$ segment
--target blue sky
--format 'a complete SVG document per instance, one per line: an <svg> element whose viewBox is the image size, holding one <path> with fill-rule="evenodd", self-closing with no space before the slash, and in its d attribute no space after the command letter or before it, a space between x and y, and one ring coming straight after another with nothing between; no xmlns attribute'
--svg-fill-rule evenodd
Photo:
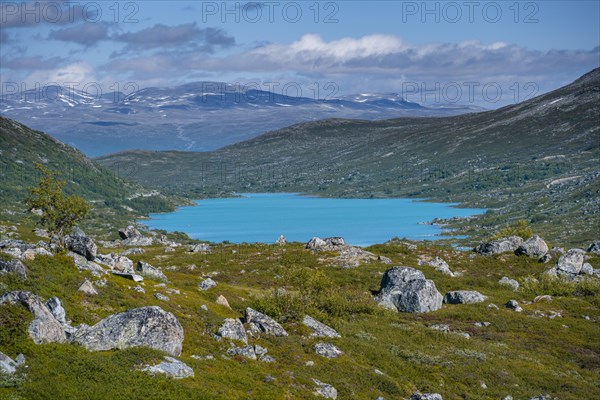
<svg viewBox="0 0 600 400"><path fill-rule="evenodd" d="M427 103L449 101L493 108L559 87L600 65L600 9L598 1L458 1L454 2L390 1L274 1L261 3L209 1L154 1L86 2L43 1L39 3L2 1L0 11L0 80L3 92L14 90L15 86L28 89L53 83L69 83L79 88L91 84L104 90L176 85L192 81L205 80L260 84L266 87L280 88L291 82L302 86L308 95L308 86L324 88L333 81L336 94L375 92L400 92L410 100Z"/></svg>

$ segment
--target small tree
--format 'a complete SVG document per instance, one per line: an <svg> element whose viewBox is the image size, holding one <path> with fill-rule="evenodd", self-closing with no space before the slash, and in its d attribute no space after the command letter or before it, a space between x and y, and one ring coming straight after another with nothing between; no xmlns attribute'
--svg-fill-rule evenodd
<svg viewBox="0 0 600 400"><path fill-rule="evenodd" d="M524 239L530 238L533 234L532 230L527 220L519 220L515 222L496 232L491 238L491 240L494 240L513 235L522 237Z"/></svg>
<svg viewBox="0 0 600 400"><path fill-rule="evenodd" d="M61 247L64 247L64 240L66 233L70 231L78 222L85 218L90 209L89 205L85 200L76 195L64 196L63 189L66 183L57 179L55 173L39 163L34 163L34 168L42 174L37 186L30 189L30 195L27 201L28 210L40 209L42 213L37 225L46 228L51 237L55 236L58 240Z"/></svg>

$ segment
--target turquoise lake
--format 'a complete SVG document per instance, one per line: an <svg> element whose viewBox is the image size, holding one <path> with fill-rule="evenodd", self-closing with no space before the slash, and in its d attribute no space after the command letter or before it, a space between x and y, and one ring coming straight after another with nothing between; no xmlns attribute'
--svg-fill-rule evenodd
<svg viewBox="0 0 600 400"><path fill-rule="evenodd" d="M338 236L344 237L349 244L364 246L384 242L394 237L406 238L416 240L437 240L442 230L437 226L423 223L437 218L463 217L486 212L482 209L456 208L451 204L425 202L408 199L341 199L323 198L286 193L268 194L246 193L237 198L221 198L196 201L197 205L178 208L174 213L150 214L151 219L139 221L151 228L185 232L194 239L216 242L228 241L233 243L252 242L273 243L281 233L290 241L307 242L313 236L323 237Z"/></svg>

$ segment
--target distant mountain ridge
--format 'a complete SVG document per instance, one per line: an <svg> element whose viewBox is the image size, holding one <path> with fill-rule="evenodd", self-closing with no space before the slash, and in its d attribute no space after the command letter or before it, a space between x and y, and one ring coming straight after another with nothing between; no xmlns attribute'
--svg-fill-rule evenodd
<svg viewBox="0 0 600 400"><path fill-rule="evenodd" d="M167 188L193 196L239 192L300 192L339 197L416 197L455 202L495 210L477 219L474 225L488 226L490 230L512 219L528 219L542 232L566 242L584 242L594 239L600 230L600 69L595 69L567 86L518 104L491 111L439 118L404 118L380 121L364 121L332 119L294 125L207 153L177 152L128 152L102 157L96 160L106 166L130 163L138 168L133 179L150 186Z"/></svg>
<svg viewBox="0 0 600 400"><path fill-rule="evenodd" d="M44 131L92 156L133 149L207 151L248 139L268 131L297 123L335 117L374 120L406 116L446 116L481 111L480 107L448 104L441 107L428 107L406 100L398 93L349 95L335 98L326 90L302 94L296 87L276 88L271 91L257 89L255 85L232 85L219 82L196 82L174 87L140 89L128 95L117 91L100 95L86 93L71 87L49 86L17 93L4 93L0 99L0 114ZM90 93L96 88L90 85Z"/></svg>

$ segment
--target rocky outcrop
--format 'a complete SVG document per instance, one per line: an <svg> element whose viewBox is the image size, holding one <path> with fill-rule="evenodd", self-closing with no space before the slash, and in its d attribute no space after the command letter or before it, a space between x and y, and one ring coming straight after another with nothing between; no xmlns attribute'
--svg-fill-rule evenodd
<svg viewBox="0 0 600 400"><path fill-rule="evenodd" d="M329 343L318 343L313 346L313 349L317 355L327 358L336 358L343 354L341 350L334 345Z"/></svg>
<svg viewBox="0 0 600 400"><path fill-rule="evenodd" d="M142 261L138 261L136 269L136 272L145 277L158 281L167 282L168 280L167 278L161 270L153 266L148 263Z"/></svg>
<svg viewBox="0 0 600 400"><path fill-rule="evenodd" d="M188 248L189 251L195 253L209 253L211 252L211 248L209 244L205 243L202 243L198 244L190 245Z"/></svg>
<svg viewBox="0 0 600 400"><path fill-rule="evenodd" d="M453 291L446 293L444 299L444 303L449 304L473 304L480 303L486 300L487 297L476 291L468 291L461 290L457 291Z"/></svg>
<svg viewBox="0 0 600 400"><path fill-rule="evenodd" d="M15 260L7 261L0 259L0 274L10 273L14 273L22 279L26 280L28 276L26 268L20 260Z"/></svg>
<svg viewBox="0 0 600 400"><path fill-rule="evenodd" d="M243 342L247 344L248 340L244 327L240 320L231 318L226 318L223 322L217 333L221 337L239 341Z"/></svg>
<svg viewBox="0 0 600 400"><path fill-rule="evenodd" d="M79 286L78 291L90 295L97 295L98 293L97 291L90 281L86 279L83 283Z"/></svg>
<svg viewBox="0 0 600 400"><path fill-rule="evenodd" d="M287 243L286 239L284 235L280 235L276 241L275 242L276 245L285 245Z"/></svg>
<svg viewBox="0 0 600 400"><path fill-rule="evenodd" d="M96 258L97 252L97 247L93 240L85 235L85 233L80 229L76 228L71 235L65 236L65 244L68 250L69 250L86 258L87 260L92 261Z"/></svg>
<svg viewBox="0 0 600 400"><path fill-rule="evenodd" d="M592 254L600 255L600 240L594 240L590 245L587 250L587 252L594 253Z"/></svg>
<svg viewBox="0 0 600 400"><path fill-rule="evenodd" d="M232 347L227 350L227 354L230 356L241 356L252 360L256 360L258 358L256 354L255 349L254 347L250 345L245 345L247 346L237 347Z"/></svg>
<svg viewBox="0 0 600 400"><path fill-rule="evenodd" d="M68 252L67 255L72 258L74 263L78 270L83 271L90 271L94 276L99 276L108 272L108 271L98 264L96 262L87 260L86 258L80 255L73 252Z"/></svg>
<svg viewBox="0 0 600 400"><path fill-rule="evenodd" d="M139 238L143 237L143 236L135 227L130 225L125 228L121 229L119 229L118 233L122 240L132 239Z"/></svg>
<svg viewBox="0 0 600 400"><path fill-rule="evenodd" d="M135 282L142 282L144 278L140 275L130 272L112 271L112 274L118 276L123 277L123 278L132 280Z"/></svg>
<svg viewBox="0 0 600 400"><path fill-rule="evenodd" d="M418 393L413 393L410 398L409 400L443 400L442 396L440 394L434 393L422 393L424 394Z"/></svg>
<svg viewBox="0 0 600 400"><path fill-rule="evenodd" d="M512 252L516 251L523 242L523 238L516 236L511 236L491 241L480 245L474 249L478 254L483 255L491 255L504 253L508 252Z"/></svg>
<svg viewBox="0 0 600 400"><path fill-rule="evenodd" d="M433 281L427 280L421 271L408 267L393 267L385 272L381 282L381 288L380 292L376 297L376 301L387 308L401 312L427 312L436 310L441 308L442 304L442 296L437 290Z"/></svg>
<svg viewBox="0 0 600 400"><path fill-rule="evenodd" d="M288 334L283 328L280 324L270 317L251 308L247 308L245 312L245 322L249 324L251 332L260 334L263 333L269 335L282 337L283 336L288 336Z"/></svg>
<svg viewBox="0 0 600 400"><path fill-rule="evenodd" d="M127 257L115 253L111 253L106 255L98 255L98 261L110 267L114 271L122 272L133 273L133 261Z"/></svg>
<svg viewBox="0 0 600 400"><path fill-rule="evenodd" d="M378 259L374 254L355 246L341 245L336 249L340 252L339 256L334 257L333 262L337 265L343 268L354 268L360 266L360 264L374 260Z"/></svg>
<svg viewBox="0 0 600 400"><path fill-rule="evenodd" d="M216 286L217 285L215 281L211 278L206 278L208 279L205 279L198 284L198 287L202 290L208 290Z"/></svg>
<svg viewBox="0 0 600 400"><path fill-rule="evenodd" d="M546 274L556 277L561 277L570 280L577 279L580 275L584 275L586 271L584 269L585 251L581 249L571 249L560 256L555 266L546 272Z"/></svg>
<svg viewBox="0 0 600 400"><path fill-rule="evenodd" d="M525 241L515 250L515 254L528 256L534 258L539 258L546 254L549 250L548 246L544 240L538 235L535 235Z"/></svg>
<svg viewBox="0 0 600 400"><path fill-rule="evenodd" d="M316 396L320 396L329 399L337 399L337 391L332 385L325 383L322 382L316 379L313 379L313 381L316 385L316 389L315 389L314 393Z"/></svg>
<svg viewBox="0 0 600 400"><path fill-rule="evenodd" d="M311 332L310 337L320 337L337 338L341 337L337 331L330 327L326 325L307 315L305 315L303 319L303 324L312 330L312 334Z"/></svg>
<svg viewBox="0 0 600 400"><path fill-rule="evenodd" d="M128 310L108 317L90 327L83 327L73 334L73 341L80 344L90 351L100 351L144 346L163 351L169 355L176 356L181 354L184 332L177 318L172 313L167 312L156 306L150 306Z"/></svg>
<svg viewBox="0 0 600 400"><path fill-rule="evenodd" d="M433 267L439 272L449 276L454 277L455 275L450 269L450 268L446 261L441 258L437 256L431 260L421 259L417 262L419 266L425 265Z"/></svg>
<svg viewBox="0 0 600 400"><path fill-rule="evenodd" d="M142 369L152 375L159 374L163 374L175 379L181 379L189 377L194 377L194 373L193 369L181 361L169 356L165 356L163 361L156 365L151 366L147 366Z"/></svg>
<svg viewBox="0 0 600 400"><path fill-rule="evenodd" d="M58 342L59 343L66 342L66 335L61 322L57 320L53 314L37 295L31 293L26 291L15 291L4 293L0 298L0 304L8 303L21 305L33 314L34 319L30 324L28 328L29 335L33 340L37 344Z"/></svg>
<svg viewBox="0 0 600 400"><path fill-rule="evenodd" d="M51 297L45 304L48 309L52 314L60 323L65 324L66 322L66 312L59 298L57 297Z"/></svg>
<svg viewBox="0 0 600 400"><path fill-rule="evenodd" d="M0 372L7 374L12 374L16 373L17 366L23 365L25 361L25 357L20 353L15 360L12 359L0 351Z"/></svg>
<svg viewBox="0 0 600 400"><path fill-rule="evenodd" d="M518 290L519 286L519 285L518 281L514 280L505 276L499 280L499 284L511 287L514 291Z"/></svg>
<svg viewBox="0 0 600 400"><path fill-rule="evenodd" d="M340 237L331 237L322 239L318 237L314 237L306 244L305 248L311 250L315 252L320 251L325 251L338 250L345 245L345 240Z"/></svg>

